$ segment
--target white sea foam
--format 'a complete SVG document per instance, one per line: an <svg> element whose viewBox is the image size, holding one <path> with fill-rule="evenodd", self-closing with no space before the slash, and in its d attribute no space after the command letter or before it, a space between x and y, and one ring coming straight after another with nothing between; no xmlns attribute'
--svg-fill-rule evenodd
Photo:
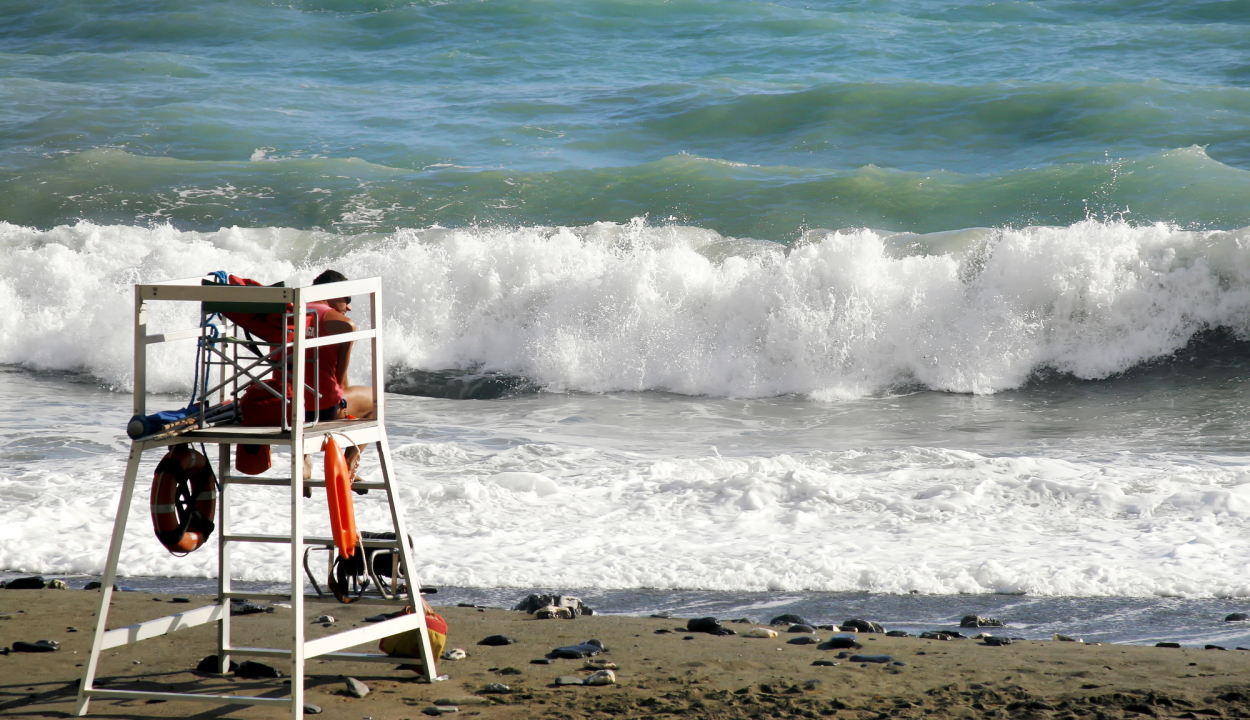
<svg viewBox="0 0 1250 720"><path fill-rule="evenodd" d="M36 368L85 369L121 389L130 383L132 283L222 269L263 280L305 283L324 266L386 278L388 357L419 368L476 364L527 375L554 388L597 390L658 388L705 395L805 394L827 399L875 393L900 381L984 393L1018 385L1040 367L1096 378L1172 351L1202 327L1250 328L1250 255L1246 231L1205 233L1091 222L1067 228L972 230L925 237L856 232L814 233L793 250L690 228L636 224L575 229L434 229L356 238L290 230L224 230L214 233L84 225L42 231L0 225L0 362ZM1171 451L1167 421L1139 430L1160 442L1145 448L1085 436L1038 446L1032 439L959 450L949 433L908 442L882 436L856 448L828 443L810 429L788 442L785 424L811 425L811 402L759 400L742 416L703 418L708 399L690 399L677 411L670 396L542 396L502 403L449 403L442 415L426 413L443 401L404 399L388 409L401 494L427 582L472 586L1002 592L1048 595L1250 596L1250 460L1236 442L1216 443L1212 453ZM16 571L100 573L124 463L126 395L67 389L33 414L8 417L0 461L0 568ZM216 566L212 550L174 559L151 537L145 486L157 459L154 453L143 466L120 570L129 575L212 576ZM234 510L235 530L265 532L286 521L288 502L279 488L240 488ZM242 579L282 580L287 572L282 548L249 545L236 553ZM154 356L150 380L157 391L186 389L191 348L169 348ZM62 390L11 371L5 402ZM356 499L361 528L390 527L377 493ZM151 327L176 329L194 322L194 308L156 306ZM329 519L312 503L306 528L325 535ZM707 448L732 427L723 455ZM363 474L377 477L377 459L367 452Z"/></svg>
<svg viewBox="0 0 1250 720"><path fill-rule="evenodd" d="M965 451L918 448L737 457L654 457L543 443L491 449L482 444L405 442L395 452L408 525L422 563L422 580L440 585L694 588L732 590L825 590L900 593L1022 593L1055 596L1145 595L1250 597L1250 472L1247 460L1214 462L1173 454L1113 455L1100 459L984 455ZM0 476L0 568L47 572L101 573L124 457L120 454L70 465L63 473L39 467ZM217 556L210 548L181 559L172 557L152 538L144 482L140 483L120 567L124 575L213 576ZM270 532L288 521L285 489L237 488L232 509L236 532ZM285 550L263 546L242 546L235 555L241 579L282 581L287 575ZM389 528L388 512L376 493L355 499L360 527ZM329 522L322 504L312 501L306 516L309 533L327 535ZM378 474L375 454L367 454L364 477ZM149 477L157 458L153 453L140 476Z"/></svg>
<svg viewBox="0 0 1250 720"><path fill-rule="evenodd" d="M864 396L904 382L955 392L990 393L1022 385L1036 370L1053 369L1083 378L1105 377L1180 348L1198 330L1217 326L1250 336L1250 230L1188 233L1162 224L1143 227L1088 221L1070 227L967 231L926 236L893 236L868 230L813 233L790 252L776 244L730 239L698 228L600 224L584 228L440 229L354 237L281 229L224 229L213 234L84 224L43 231L0 224L0 296L13 311L0 320L0 362L39 368L84 369L123 389L129 386L131 283L225 270L267 281L307 282L324 266L333 265L353 277L381 275L388 294L387 341L391 360L424 369L474 366L525 375L550 388L595 391L658 389L694 395L757 396L798 393L825 399ZM187 349L159 348L150 380L158 390L185 388ZM157 309L152 325L192 323L191 307Z"/></svg>

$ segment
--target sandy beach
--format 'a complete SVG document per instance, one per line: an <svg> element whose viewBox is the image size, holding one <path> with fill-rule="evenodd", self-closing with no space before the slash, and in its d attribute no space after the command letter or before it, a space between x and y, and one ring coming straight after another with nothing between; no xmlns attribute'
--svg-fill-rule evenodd
<svg viewBox="0 0 1250 720"><path fill-rule="evenodd" d="M435 704L455 703L459 715L487 718L739 718L835 716L849 718L923 717L1250 717L1250 652L1047 641L1021 641L995 647L974 639L938 640L859 633L860 653L894 657L886 664L852 662L837 650L789 643L797 634L782 632L776 639L741 636L757 624L724 624L739 634L720 636L685 631L686 619L603 616L539 620L525 613L498 608L438 607L450 625L448 648L463 648L468 657L439 664L446 681L418 683L412 673L386 664L313 661L307 666L307 701L320 707L325 718L384 720L422 717ZM12 652L0 657L0 717L68 717L73 711L76 688L89 648L99 594L89 590L0 591L0 648L47 638L60 642L61 650L43 653ZM194 671L199 660L212 651L216 631L210 624L109 652L102 658L98 684L119 688L212 693L281 694L281 680L244 680ZM92 701L90 716L115 718L148 717L275 718L286 716L281 709L192 703L103 700ZM589 675L584 660L555 660L534 664L554 649L594 638L608 649L597 658L616 664L616 684L605 686L556 686L557 677ZM207 604L212 598L193 597L190 604L175 604L171 595L116 592L109 624L112 628ZM278 607L274 612L235 617L236 643L283 648L290 611ZM332 628L309 622L309 638L359 624L379 606L308 603L309 619L325 612L337 618ZM343 690L350 675L371 689L363 698L349 697ZM509 635L515 644L483 647L477 642L491 635ZM485 692L493 682L508 686L509 692ZM1010 628L985 630L1010 637ZM837 631L816 632L825 641ZM821 659L838 664L814 666Z"/></svg>

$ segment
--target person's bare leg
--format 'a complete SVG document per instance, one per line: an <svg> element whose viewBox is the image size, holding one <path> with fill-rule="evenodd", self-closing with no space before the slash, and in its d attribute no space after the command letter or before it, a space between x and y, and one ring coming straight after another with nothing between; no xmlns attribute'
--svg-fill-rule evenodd
<svg viewBox="0 0 1250 720"><path fill-rule="evenodd" d="M358 419L371 419L374 415L373 388L369 386L350 386L343 389L347 403L347 408L340 410L339 417L353 416ZM360 455L365 450L365 446L353 446L346 449L344 453L344 458L347 464L351 478L354 482L360 461ZM355 490L358 494L368 493L367 489Z"/></svg>
<svg viewBox="0 0 1250 720"><path fill-rule="evenodd" d="M350 415L358 419L372 419L374 415L373 388L369 386L350 386L343 389L347 403L347 407L340 411L340 417Z"/></svg>

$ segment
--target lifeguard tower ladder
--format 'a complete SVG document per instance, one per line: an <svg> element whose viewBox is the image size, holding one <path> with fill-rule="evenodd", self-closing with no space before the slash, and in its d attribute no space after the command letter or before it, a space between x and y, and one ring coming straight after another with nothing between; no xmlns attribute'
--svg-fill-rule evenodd
<svg viewBox="0 0 1250 720"><path fill-rule="evenodd" d="M381 281L374 278L294 288L208 285L199 277L135 285L134 382L134 413L145 415L147 349L151 344L199 338L201 369L216 368L217 381L199 398L203 409L210 395L237 402L244 387L272 372L286 372L293 388L305 387L306 362L290 362L291 358L304 358L306 350L348 341L370 341L371 371L375 415L372 419L304 423L304 392L291 393L290 421L279 427L203 426L173 436L158 432L132 442L106 565L93 644L78 694L77 715L86 715L91 698L197 701L222 704L290 706L292 719L304 714L304 668L309 659L396 663L397 658L378 653L343 652L349 648L417 628L423 641L422 657L415 659L428 682L436 677L435 660L431 653L410 544L391 539L364 539L364 549L387 548L399 558L391 564L396 586L405 574L400 592L361 597L358 601L412 606L416 612L306 641L305 593L301 557L306 546L333 548L332 539L304 535L305 487L325 487L325 480L304 480L304 454L319 451L324 438L332 433L356 445L376 444L383 482L354 482L353 489L381 489L389 503L395 538L408 538L394 485L394 469L385 431L384 415ZM219 502L217 515L218 589L215 604L113 630L106 629L114 582L142 456L147 451L191 442L218 445ZM135 691L94 687L100 652L207 623L217 623L218 668L229 669L231 656L289 661L289 694L281 684L263 696ZM217 312L282 313L289 324L300 329L309 302L346 297L369 297L370 328L324 337L307 337L305 332L292 332L286 343L267 343L210 328L203 320ZM237 598L288 600L291 606L290 649L238 647L231 642L231 601ZM232 588L231 548L237 543L278 543L290 546L290 595L236 591ZM290 491L290 534L238 534L231 528L231 489L237 485L288 486ZM232 448L239 445L286 446L291 456L289 477L246 476L232 472ZM146 310L150 302L201 302L201 327L175 332L149 333ZM239 350L265 348L251 357Z"/></svg>

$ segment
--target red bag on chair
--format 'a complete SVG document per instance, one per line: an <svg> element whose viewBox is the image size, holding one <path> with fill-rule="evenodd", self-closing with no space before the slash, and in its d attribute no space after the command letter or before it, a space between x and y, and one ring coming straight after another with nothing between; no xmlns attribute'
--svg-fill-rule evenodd
<svg viewBox="0 0 1250 720"><path fill-rule="evenodd" d="M281 392L282 382L277 378L270 378L247 387L240 401L241 424L245 426L282 426L282 398L273 392ZM288 425L293 423L293 392L289 383L286 387L287 417Z"/></svg>
<svg viewBox="0 0 1250 720"><path fill-rule="evenodd" d="M249 475L259 475L269 470L272 466L272 453L269 445L236 445L235 467L237 471Z"/></svg>

